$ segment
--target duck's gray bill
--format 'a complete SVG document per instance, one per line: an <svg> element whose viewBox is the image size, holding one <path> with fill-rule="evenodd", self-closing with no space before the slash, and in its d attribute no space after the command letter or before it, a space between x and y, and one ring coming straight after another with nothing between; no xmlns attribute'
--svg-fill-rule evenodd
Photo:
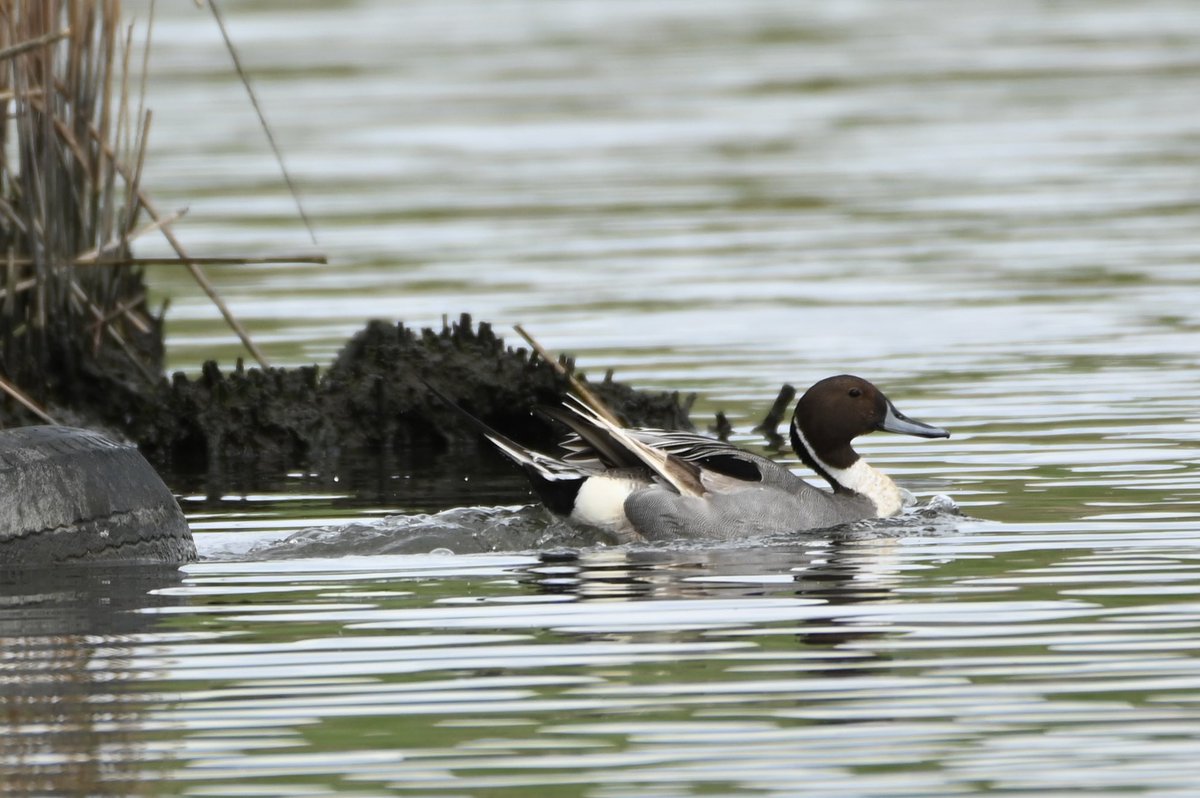
<svg viewBox="0 0 1200 798"><path fill-rule="evenodd" d="M947 438L951 435L947 430L906 417L892 406L889 401L886 416L878 428L883 431L927 438Z"/></svg>

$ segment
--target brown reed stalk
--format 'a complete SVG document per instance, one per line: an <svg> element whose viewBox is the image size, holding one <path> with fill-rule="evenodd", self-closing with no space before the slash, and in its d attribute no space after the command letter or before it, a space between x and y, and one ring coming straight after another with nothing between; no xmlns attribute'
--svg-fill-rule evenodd
<svg viewBox="0 0 1200 798"><path fill-rule="evenodd" d="M128 232L136 227L138 211L127 200L138 188L125 185L118 166L137 162L144 147L144 120L131 120L124 71L131 33L120 28L120 0L0 0L0 266L4 288L0 309L0 374L23 390L22 406L63 398L82 372L111 369L117 379L157 380L161 374L161 321L145 311L143 269L131 260ZM79 268L79 254L95 252L128 264L110 268Z"/></svg>
<svg viewBox="0 0 1200 798"><path fill-rule="evenodd" d="M567 380L572 392L592 410L610 423L619 426L623 425L613 411L571 371L564 366L560 359L556 358L525 330L521 324L515 324L514 329L533 349L546 363Z"/></svg>
<svg viewBox="0 0 1200 798"><path fill-rule="evenodd" d="M202 263L325 261L321 258L191 258L170 228L180 215L159 213L141 186L151 114L145 105L146 60L142 62L142 80L131 90L129 65L135 47L133 25L122 27L120 0L0 0L0 391L17 404L0 401L0 426L18 405L41 419L50 418L42 407L51 403L92 406L88 395L114 390L140 402L162 375L162 319L146 310L144 266L169 262L187 267L249 350L265 366L267 362L200 268ZM149 231L158 231L176 251L178 259L139 259L132 256L131 241ZM142 48L148 50L149 26Z"/></svg>

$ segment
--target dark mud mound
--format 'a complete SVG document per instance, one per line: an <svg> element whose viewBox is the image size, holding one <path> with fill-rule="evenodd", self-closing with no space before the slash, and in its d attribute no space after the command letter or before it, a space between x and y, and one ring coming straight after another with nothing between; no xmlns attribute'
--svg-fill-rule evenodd
<svg viewBox="0 0 1200 798"><path fill-rule="evenodd" d="M467 315L438 331L373 321L351 339L330 368L246 369L241 365L225 373L210 361L195 379L179 373L122 426L152 462L168 471L217 475L242 489L297 468L333 476L355 463L370 463L372 469L388 472L425 467L433 460L476 461L486 445L462 419L427 389L428 382L493 427L532 446L550 447L562 432L534 410L540 406L556 406L566 394L566 378L526 349L507 347L485 322L475 327ZM630 424L676 429L690 427L687 410L677 394L639 392L607 378L589 386Z"/></svg>
<svg viewBox="0 0 1200 798"><path fill-rule="evenodd" d="M567 392L567 380L554 367L523 348L510 348L484 322L477 326L465 315L438 331L373 321L353 337L326 371L317 367L246 369L240 361L228 372L209 361L195 378L177 372L171 380L129 373L128 364L114 364L63 351L54 371L54 390L43 394L55 418L79 426L102 429L137 443L146 457L174 483L198 474L210 490L249 489L277 483L285 474L299 470L333 478L353 466L379 475L429 467L431 463L466 465L491 457L479 436L425 386L430 383L491 426L531 446L551 447L562 433L534 409L560 404ZM690 429L687 407L676 394L640 392L607 378L589 386L631 425ZM0 426L22 426L38 421L15 402L0 405Z"/></svg>

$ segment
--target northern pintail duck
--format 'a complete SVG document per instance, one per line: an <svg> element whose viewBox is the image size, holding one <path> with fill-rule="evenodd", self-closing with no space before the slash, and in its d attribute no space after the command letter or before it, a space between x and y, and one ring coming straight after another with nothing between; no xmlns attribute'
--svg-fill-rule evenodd
<svg viewBox="0 0 1200 798"><path fill-rule="evenodd" d="M854 438L879 430L928 438L950 437L946 430L905 417L879 389L862 378L843 374L817 382L798 400L790 426L791 444L802 461L831 485L831 492L814 487L782 465L728 443L694 433L622 428L577 402L551 414L575 433L563 445L570 453L558 458L531 450L490 429L484 434L496 447L527 473L537 494L551 511L577 522L612 530L622 540L649 540L687 537L730 538L828 527L867 518L893 516L901 511L905 494L888 476L867 464L851 445Z"/></svg>

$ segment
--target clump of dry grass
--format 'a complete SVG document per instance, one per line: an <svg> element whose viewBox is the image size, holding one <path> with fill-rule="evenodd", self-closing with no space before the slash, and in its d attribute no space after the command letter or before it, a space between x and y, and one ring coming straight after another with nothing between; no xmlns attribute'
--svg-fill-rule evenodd
<svg viewBox="0 0 1200 798"><path fill-rule="evenodd" d="M144 85L129 87L130 61L134 54L133 25L122 27L120 0L0 0L0 237L0 391L9 398L0 407L0 423L14 402L45 421L51 419L42 408L52 402L68 407L97 405L87 394L112 387L140 399L160 380L163 355L162 318L147 309L143 264L131 254L131 241L150 230L160 232L178 256L169 262L186 267L251 354L264 367L268 364L203 272L202 262L325 262L323 257L247 258L192 258L170 228L176 216L160 214L140 186L151 116L144 103Z"/></svg>
<svg viewBox="0 0 1200 798"><path fill-rule="evenodd" d="M41 404L67 390L79 374L95 364L126 380L153 382L160 377L162 358L161 319L147 310L142 268L129 260L131 243L144 212L139 183L150 116L131 93L128 81L132 28L120 29L120 0L2 0L0 8L0 188L0 368L11 396L25 396L25 406Z"/></svg>

